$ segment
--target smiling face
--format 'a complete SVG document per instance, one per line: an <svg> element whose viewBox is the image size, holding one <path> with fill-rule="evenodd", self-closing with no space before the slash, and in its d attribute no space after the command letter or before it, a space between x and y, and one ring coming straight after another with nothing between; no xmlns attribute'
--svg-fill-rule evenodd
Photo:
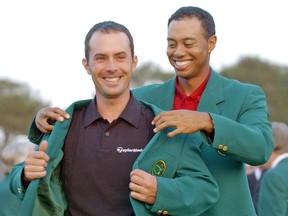
<svg viewBox="0 0 288 216"><path fill-rule="evenodd" d="M216 42L216 36L212 36L207 40L205 37L205 33L200 21L195 17L193 18L184 18L180 20L174 20L169 24L168 31L168 38L167 55L170 63L174 68L176 73L180 78L189 79L193 78L197 76L206 76L209 71L209 63L210 55L215 46Z"/></svg>
<svg viewBox="0 0 288 216"><path fill-rule="evenodd" d="M113 31L108 33L107 32L95 31L92 36L89 42L90 47L89 54L89 60L83 59L83 64L86 70L92 77L95 86L97 98L108 99L113 99L130 96L130 83L134 69L136 68L137 62L137 57L132 55L129 40L126 34L122 32L117 32Z"/></svg>

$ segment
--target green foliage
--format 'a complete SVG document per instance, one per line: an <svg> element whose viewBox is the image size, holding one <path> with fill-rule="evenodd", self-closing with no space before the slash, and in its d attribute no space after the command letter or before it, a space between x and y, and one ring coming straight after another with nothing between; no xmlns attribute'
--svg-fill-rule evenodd
<svg viewBox="0 0 288 216"><path fill-rule="evenodd" d="M9 139L16 135L21 134L27 134L30 124L38 110L45 106L48 106L49 104L42 102L37 95L33 95L28 86L24 84L14 82L7 80L0 80L0 127L4 132L5 139L4 146L9 140Z"/></svg>
<svg viewBox="0 0 288 216"><path fill-rule="evenodd" d="M288 102L287 98L288 92L288 67L276 65L258 58L246 57L241 58L237 64L229 67L227 67L220 71L221 75L234 79L236 79L242 82L255 84L261 87L264 91L266 95L270 117L270 121L282 121L288 124L288 117L287 112Z"/></svg>

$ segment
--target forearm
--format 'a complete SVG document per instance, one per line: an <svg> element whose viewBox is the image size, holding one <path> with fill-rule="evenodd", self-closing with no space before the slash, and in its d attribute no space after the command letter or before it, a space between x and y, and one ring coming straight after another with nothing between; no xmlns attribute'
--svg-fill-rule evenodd
<svg viewBox="0 0 288 216"><path fill-rule="evenodd" d="M265 163L269 158L273 149L273 140L271 134L271 126L268 121L258 122L237 122L223 116L211 114L214 124L214 139L210 146L217 149L224 155L228 155L236 159L249 164L253 165L257 165Z"/></svg>

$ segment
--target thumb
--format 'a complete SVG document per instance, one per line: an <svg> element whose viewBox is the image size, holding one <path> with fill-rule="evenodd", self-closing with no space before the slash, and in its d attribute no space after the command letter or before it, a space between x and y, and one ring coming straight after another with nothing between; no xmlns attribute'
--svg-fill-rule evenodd
<svg viewBox="0 0 288 216"><path fill-rule="evenodd" d="M46 152L48 147L48 142L45 140L41 142L39 149L39 151L43 151Z"/></svg>

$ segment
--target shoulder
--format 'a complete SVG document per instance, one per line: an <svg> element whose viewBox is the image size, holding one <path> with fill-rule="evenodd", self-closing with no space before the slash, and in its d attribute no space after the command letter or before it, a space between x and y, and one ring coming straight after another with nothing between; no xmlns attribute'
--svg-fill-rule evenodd
<svg viewBox="0 0 288 216"><path fill-rule="evenodd" d="M285 185L287 185L286 180L287 182L288 174L288 168L285 167L284 169L280 166L276 166L276 167L266 171L264 175L263 174L263 179L262 179L264 183L271 185L271 184L276 186L280 184ZM283 183L280 183L281 182Z"/></svg>
<svg viewBox="0 0 288 216"><path fill-rule="evenodd" d="M92 99L88 99L86 100L81 100L73 102L66 110L66 112L68 112L70 114L77 110L81 110L81 109L85 108L91 103Z"/></svg>
<svg viewBox="0 0 288 216"><path fill-rule="evenodd" d="M238 91L240 90L245 92L254 91L262 91L262 88L259 86L254 84L241 82L237 80L228 78L214 72L212 74L215 80L217 80L217 83L221 83L222 87L226 89L228 89L234 91Z"/></svg>

